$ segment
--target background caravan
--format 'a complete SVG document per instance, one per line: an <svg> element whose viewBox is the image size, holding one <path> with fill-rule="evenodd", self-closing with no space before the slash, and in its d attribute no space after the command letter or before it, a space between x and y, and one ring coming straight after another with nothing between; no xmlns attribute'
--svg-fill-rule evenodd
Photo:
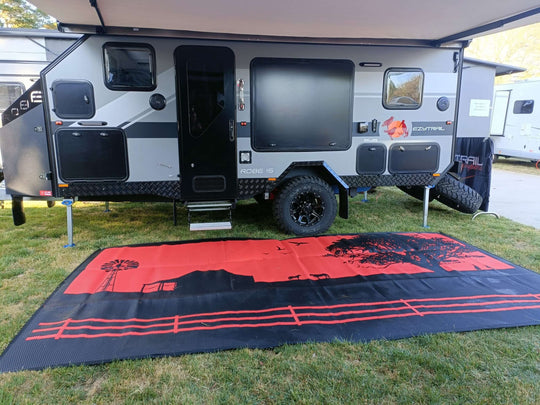
<svg viewBox="0 0 540 405"><path fill-rule="evenodd" d="M525 81L496 85L495 92L491 137L494 143L494 156L513 157L527 159L535 162L540 161L540 110L538 106L540 91L540 80L530 80Z"/></svg>
<svg viewBox="0 0 540 405"><path fill-rule="evenodd" d="M188 211L230 209L242 198L273 199L273 214L282 231L301 235L318 234L330 228L336 214L348 217L348 196L353 196L362 188L378 186L435 186L453 165L457 110L463 51L461 42L447 46L431 46L388 40L363 44L279 42L241 39L208 39L89 35L79 40L41 73L41 79L2 115L4 125L0 138L8 193L15 199L14 218L22 222L22 198L26 196L90 200L165 200L185 202ZM41 91L39 101L30 97ZM28 164L20 165L24 156Z"/></svg>

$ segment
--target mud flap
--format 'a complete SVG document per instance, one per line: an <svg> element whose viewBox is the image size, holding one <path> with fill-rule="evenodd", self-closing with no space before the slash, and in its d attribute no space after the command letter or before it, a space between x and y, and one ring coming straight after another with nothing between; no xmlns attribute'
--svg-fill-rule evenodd
<svg viewBox="0 0 540 405"><path fill-rule="evenodd" d="M339 216L344 219L348 219L349 216L348 213L349 202L348 198L349 194L349 186L339 177L326 162L323 162L323 166L327 171L333 178L337 183L339 191Z"/></svg>
<svg viewBox="0 0 540 405"><path fill-rule="evenodd" d="M348 187L346 188L341 187L343 186L339 186L339 216L344 219L348 219L349 215L348 214L348 206L349 208L348 201L349 203L348 194Z"/></svg>

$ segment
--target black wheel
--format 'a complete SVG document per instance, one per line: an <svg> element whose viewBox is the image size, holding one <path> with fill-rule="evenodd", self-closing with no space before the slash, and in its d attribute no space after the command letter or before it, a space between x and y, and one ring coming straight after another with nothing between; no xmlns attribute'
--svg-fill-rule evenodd
<svg viewBox="0 0 540 405"><path fill-rule="evenodd" d="M440 202L458 211L471 214L477 211L482 203L483 199L481 195L472 188L461 182L450 174L446 174L437 184L432 191L434 198Z"/></svg>
<svg viewBox="0 0 540 405"><path fill-rule="evenodd" d="M304 236L315 235L326 231L332 224L336 215L337 209L337 202L334 193L328 184L322 180L316 177L296 177L287 182L279 191L274 201L273 211L275 219L278 225L283 232Z"/></svg>
<svg viewBox="0 0 540 405"><path fill-rule="evenodd" d="M423 186L398 186L398 188L406 193L411 196L421 201L423 201L424 197L424 191L425 187ZM432 191L430 189L429 200L430 202L435 198Z"/></svg>

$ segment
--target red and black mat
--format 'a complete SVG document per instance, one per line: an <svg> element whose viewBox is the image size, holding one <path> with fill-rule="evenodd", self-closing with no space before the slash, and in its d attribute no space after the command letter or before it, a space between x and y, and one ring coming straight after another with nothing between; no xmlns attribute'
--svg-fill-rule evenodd
<svg viewBox="0 0 540 405"><path fill-rule="evenodd" d="M242 347L259 348L310 341L394 339L439 332L450 332L540 324L540 275L515 265L472 246L444 235L431 233L375 233L371 234L325 236L284 240L212 240L119 247L97 251L72 273L29 321L0 357L0 372L78 364L93 364L116 360L212 351Z"/></svg>

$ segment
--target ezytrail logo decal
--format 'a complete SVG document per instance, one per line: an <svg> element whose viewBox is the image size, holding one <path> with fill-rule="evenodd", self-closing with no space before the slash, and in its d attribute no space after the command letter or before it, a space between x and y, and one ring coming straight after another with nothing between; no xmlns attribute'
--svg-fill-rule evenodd
<svg viewBox="0 0 540 405"><path fill-rule="evenodd" d="M400 121L398 120L394 120L393 116L387 120L383 122L382 127L388 128L384 132L388 134L390 138L394 139L402 137L407 137L409 134L407 126L404 120Z"/></svg>

